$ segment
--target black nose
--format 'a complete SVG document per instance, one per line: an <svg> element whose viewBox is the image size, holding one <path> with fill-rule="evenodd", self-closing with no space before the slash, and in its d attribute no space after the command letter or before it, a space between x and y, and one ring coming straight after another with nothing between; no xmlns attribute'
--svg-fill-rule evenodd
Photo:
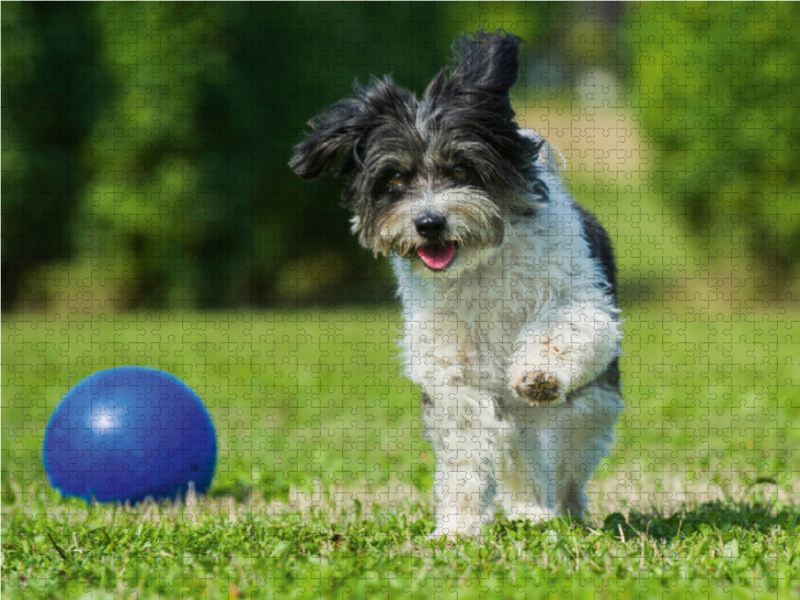
<svg viewBox="0 0 800 600"><path fill-rule="evenodd" d="M415 220L415 226L419 234L426 238L435 238L445 230L447 223L446 218L439 214L427 214L420 217Z"/></svg>

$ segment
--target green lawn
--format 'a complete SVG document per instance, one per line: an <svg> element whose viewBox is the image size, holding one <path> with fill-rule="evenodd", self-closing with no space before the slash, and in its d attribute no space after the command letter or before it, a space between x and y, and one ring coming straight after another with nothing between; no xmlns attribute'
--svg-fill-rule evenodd
<svg viewBox="0 0 800 600"><path fill-rule="evenodd" d="M525 591L528 597L683 597L687 594L750 598L762 591L800 594L800 419L800 312L750 302L750 311L721 310L716 303L697 302L651 302L624 307L626 339L623 365L626 405L614 454L602 464L593 487L590 513L582 524L558 521L536 526L499 519L483 541L430 541L433 455L419 424L419 392L400 376L395 351L399 323L396 311L345 307L323 311L135 314L130 315L62 313L7 315L3 321L2 425L3 597L169 598L416 597L495 598ZM220 451L216 479L208 496L186 503L117 507L62 500L46 483L41 457L44 426L55 405L73 384L94 371L131 363L169 370L194 388L205 401L217 426Z"/></svg>

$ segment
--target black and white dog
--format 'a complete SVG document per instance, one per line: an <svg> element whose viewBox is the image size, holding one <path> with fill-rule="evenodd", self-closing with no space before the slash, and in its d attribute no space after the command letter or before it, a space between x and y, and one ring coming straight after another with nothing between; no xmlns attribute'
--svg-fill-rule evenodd
<svg viewBox="0 0 800 600"><path fill-rule="evenodd" d="M600 224L565 191L548 143L534 131L518 129L508 92L517 79L519 38L500 32L479 31L459 38L454 45L458 63L439 72L420 100L387 77L354 89L355 97L335 103L311 122L312 134L295 148L291 166L304 179L316 178L336 167L348 180L343 203L354 212L351 228L366 249L392 258L403 306L406 375L422 388L425 430L436 451L437 535L480 535L481 525L491 521L498 502L509 518L549 519L560 514L583 515L587 482L613 442L613 429L623 407L618 368L621 335L616 298L616 274L610 241Z"/></svg>

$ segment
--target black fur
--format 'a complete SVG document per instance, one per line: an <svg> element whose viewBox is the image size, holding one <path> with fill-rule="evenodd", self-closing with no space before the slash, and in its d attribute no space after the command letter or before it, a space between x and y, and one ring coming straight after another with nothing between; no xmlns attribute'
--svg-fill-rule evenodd
<svg viewBox="0 0 800 600"><path fill-rule="evenodd" d="M590 257L597 261L608 283L609 290L614 300L616 305L618 301L617 288L617 276L612 244L607 232L591 213L576 202L575 206L581 216L584 236L589 245Z"/></svg>
<svg viewBox="0 0 800 600"><path fill-rule="evenodd" d="M589 245L590 257L597 261L608 285L608 289L614 301L615 306L618 306L617 274L612 243L606 231L596 219L593 214L576 202L575 206L581 216L583 228L583 234ZM591 384L605 385L619 389L620 379L619 359L615 358L609 365ZM573 391L572 396L577 395L581 389ZM605 288L605 282L601 282ZM568 401L572 398L568 397Z"/></svg>
<svg viewBox="0 0 800 600"><path fill-rule="evenodd" d="M303 179L314 179L328 172L340 164L340 175L352 175L358 165L356 148L359 144L363 146L369 137L376 129L401 123L412 118L417 102L413 95L395 85L389 76L381 80L373 80L373 86L354 85L354 98L341 100L324 111L308 123L313 130L306 140L294 147L294 156L288 165Z"/></svg>

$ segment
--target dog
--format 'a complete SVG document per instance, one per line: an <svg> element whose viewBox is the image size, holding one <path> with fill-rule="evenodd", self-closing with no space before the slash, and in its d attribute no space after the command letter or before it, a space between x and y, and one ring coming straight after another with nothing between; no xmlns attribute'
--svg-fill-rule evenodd
<svg viewBox="0 0 800 600"><path fill-rule="evenodd" d="M343 195L344 206L352 211L352 231L368 251L391 258L402 302L404 362L407 377L422 388L422 410L426 437L435 448L436 536L481 535L483 525L492 522L498 503L509 519L545 520L565 514L581 519L587 505L586 484L613 443L613 428L623 408L619 367L622 334L618 314L616 273L611 241L602 226L565 191L551 146L538 133L518 127L508 93L517 80L521 39L508 32L481 30L460 36L454 43L455 62L436 75L421 99L396 85L389 76L354 87L354 97L337 102L309 122L312 132L295 147L290 166L302 179L314 179L336 168L347 182Z"/></svg>

